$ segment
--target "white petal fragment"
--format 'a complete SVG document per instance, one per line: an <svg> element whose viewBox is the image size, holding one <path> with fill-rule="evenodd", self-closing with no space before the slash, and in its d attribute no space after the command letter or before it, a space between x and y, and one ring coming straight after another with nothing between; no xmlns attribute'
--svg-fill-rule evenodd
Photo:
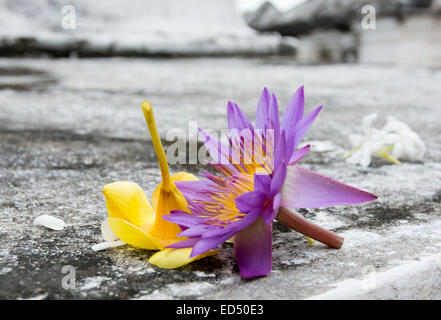
<svg viewBox="0 0 441 320"><path fill-rule="evenodd" d="M101 232L104 240L108 242L119 240L119 239L114 233L111 228L109 223L109 219L108 218L104 220L101 225Z"/></svg>
<svg viewBox="0 0 441 320"><path fill-rule="evenodd" d="M108 241L97 244L93 246L92 245L92 250L95 251L99 251L107 249L121 246L126 245L126 243L121 240L117 240L115 241Z"/></svg>
<svg viewBox="0 0 441 320"><path fill-rule="evenodd" d="M63 230L65 226L65 222L62 220L58 218L48 215L41 215L34 219L34 225L40 225L50 229L60 231L58 230Z"/></svg>

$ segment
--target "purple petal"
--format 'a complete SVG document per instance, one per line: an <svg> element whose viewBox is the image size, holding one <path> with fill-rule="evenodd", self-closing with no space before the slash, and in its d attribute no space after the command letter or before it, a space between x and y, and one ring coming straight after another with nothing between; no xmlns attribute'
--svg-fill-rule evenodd
<svg viewBox="0 0 441 320"><path fill-rule="evenodd" d="M281 200L282 199L282 195L279 191L272 199L265 208L263 212L261 214L262 219L268 224L271 224L272 222L276 217L279 209Z"/></svg>
<svg viewBox="0 0 441 320"><path fill-rule="evenodd" d="M242 164L253 164L252 150L253 152L254 134L255 134L254 129L246 128L241 130L235 129L230 129L229 134L229 141L236 158L241 159ZM241 166L245 169L243 165Z"/></svg>
<svg viewBox="0 0 441 320"><path fill-rule="evenodd" d="M201 239L197 238L191 238L189 239L183 240L172 244L166 247L167 248L187 248L192 247Z"/></svg>
<svg viewBox="0 0 441 320"><path fill-rule="evenodd" d="M236 103L229 101L228 103L227 110L228 122L229 130L231 130L236 129L240 131L243 129L249 129L253 130L254 128L250 121Z"/></svg>
<svg viewBox="0 0 441 320"><path fill-rule="evenodd" d="M236 234L234 241L235 255L237 263L239 267L241 276L245 278L249 278L268 275L271 271L272 267L272 228L271 224L266 224L263 220L259 218L249 227Z"/></svg>
<svg viewBox="0 0 441 320"><path fill-rule="evenodd" d="M193 247L193 249L190 255L190 258L194 257L216 247L232 237L234 235L230 233L227 234L222 236L217 237L205 238L199 240Z"/></svg>
<svg viewBox="0 0 441 320"><path fill-rule="evenodd" d="M284 162L284 160L282 160L282 164L277 168L275 173L271 181L269 197L271 198L277 194L282 188L286 178L287 172L287 168Z"/></svg>
<svg viewBox="0 0 441 320"><path fill-rule="evenodd" d="M255 221L259 216L263 208L259 207L255 209L254 209L246 214L242 219L231 224L228 228L234 234L241 231L246 228L248 227L255 222Z"/></svg>
<svg viewBox="0 0 441 320"><path fill-rule="evenodd" d="M259 101L258 108L256 116L256 129L261 129L265 135L271 135L273 141L276 145L280 134L280 123L278 109L278 104L276 96L274 94L270 94L266 87L265 88Z"/></svg>
<svg viewBox="0 0 441 320"><path fill-rule="evenodd" d="M264 221L265 223L270 224L271 224L274 219L275 216L273 208L272 201L270 201L263 209L260 215L260 216Z"/></svg>
<svg viewBox="0 0 441 320"><path fill-rule="evenodd" d="M201 238L219 237L225 234L230 234L230 237L253 224L256 219L258 218L261 211L261 207L260 207L253 210L248 213L240 220L234 222L224 227L224 228L220 227L214 230L206 232Z"/></svg>
<svg viewBox="0 0 441 320"><path fill-rule="evenodd" d="M377 199L377 197L369 193L342 183L320 174L296 166L288 167L287 177L283 189L283 193L281 205L290 208L315 208L338 205L345 204L356 204L371 201Z"/></svg>
<svg viewBox="0 0 441 320"><path fill-rule="evenodd" d="M277 140L280 134L280 124L278 106L277 98L276 98L275 94L271 94L271 99L269 104L268 117L266 127L266 129L273 129L274 133L275 143L277 143Z"/></svg>
<svg viewBox="0 0 441 320"><path fill-rule="evenodd" d="M273 210L275 214L275 215L272 220L274 220L276 216L280 206L282 198L282 193L278 193L273 199Z"/></svg>
<svg viewBox="0 0 441 320"><path fill-rule="evenodd" d="M256 118L255 125L256 129L260 129L265 130L266 122L267 124L269 105L271 97L271 96L267 88L265 87L262 92L261 96L259 100L256 114Z"/></svg>
<svg viewBox="0 0 441 320"><path fill-rule="evenodd" d="M231 226L231 225L224 227L219 227L219 225L216 229L210 230L202 235L202 239L203 238L220 237L228 233L232 233L233 232Z"/></svg>
<svg viewBox="0 0 441 320"><path fill-rule="evenodd" d="M185 211L180 211L179 213L176 211L172 211L172 213L171 214L167 214L161 217L164 219L171 222L188 227L190 227L199 223L203 220L202 219L193 215L183 212Z"/></svg>
<svg viewBox="0 0 441 320"><path fill-rule="evenodd" d="M196 198L199 200L210 200L207 194L212 190L215 185L213 182L205 180L199 180L195 181L176 181L175 184L181 193L187 198L192 199Z"/></svg>
<svg viewBox="0 0 441 320"><path fill-rule="evenodd" d="M178 234L178 236L185 237L201 237L205 232L209 232L210 229L214 229L217 227L213 225L200 224L191 227L185 230Z"/></svg>
<svg viewBox="0 0 441 320"><path fill-rule="evenodd" d="M295 148L294 143L295 138L292 134L292 136L287 136L287 134L283 129L282 134L286 135L285 136L285 151L284 158L286 163L290 163L289 162L294 153Z"/></svg>
<svg viewBox="0 0 441 320"><path fill-rule="evenodd" d="M286 154L284 153L288 150L286 150L286 141L285 132L283 131L279 139L276 147L275 150L274 164L273 171L276 171L283 161L284 163Z"/></svg>
<svg viewBox="0 0 441 320"><path fill-rule="evenodd" d="M258 191L264 194L269 194L270 191L271 179L269 175L264 173L256 173L254 176L254 190L257 191Z"/></svg>
<svg viewBox="0 0 441 320"><path fill-rule="evenodd" d="M291 136L294 128L298 122L299 122L303 115L304 109L304 86L300 86L296 91L292 98L289 102L285 110L283 115L281 129L286 131L289 137Z"/></svg>
<svg viewBox="0 0 441 320"><path fill-rule="evenodd" d="M320 111L323 107L324 106L318 106L318 107L314 109L299 121L294 129L294 148L296 148L299 143L302 139L314 121Z"/></svg>
<svg viewBox="0 0 441 320"><path fill-rule="evenodd" d="M241 194L235 200L236 206L242 214L243 213L247 213L256 208L261 208L266 200L267 199L267 195L262 193L258 191L252 191Z"/></svg>
<svg viewBox="0 0 441 320"><path fill-rule="evenodd" d="M310 150L310 146L309 144L294 152L289 161L288 165L293 165L300 161L309 151Z"/></svg>
<svg viewBox="0 0 441 320"><path fill-rule="evenodd" d="M217 139L201 129L198 130L204 142L204 145L210 154L211 158L212 158L214 163L223 165L229 169L233 172L237 172L237 170L234 166L230 164L230 157L232 154L230 148L226 145L219 141ZM241 163L237 159L233 159L237 163Z"/></svg>

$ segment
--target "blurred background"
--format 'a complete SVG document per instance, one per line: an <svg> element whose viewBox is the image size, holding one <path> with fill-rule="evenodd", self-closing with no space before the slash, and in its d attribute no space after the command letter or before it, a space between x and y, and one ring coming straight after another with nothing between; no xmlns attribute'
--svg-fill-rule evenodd
<svg viewBox="0 0 441 320"><path fill-rule="evenodd" d="M389 101L390 108L410 99L420 103L431 95L405 97L403 88L411 82L413 86L427 86L424 81L414 84L415 77L434 72L441 66L441 5L439 0L393 0L389 1L363 0L276 0L272 2L256 0L162 0L65 1L61 0L0 0L0 106L3 111L0 118L2 128L56 127L82 132L98 131L121 137L135 137L142 121L133 111L146 97L161 106L159 113L176 126L185 126L184 118L171 115L172 111L184 110L202 125L208 124L216 128L223 127L224 108L227 98L242 101L247 112L254 108L256 97L265 85L272 87L286 100L299 85L312 89L311 105L339 101L332 106L337 107L350 103L346 96L359 100L354 104L359 110L376 99L365 99L373 95ZM439 85L432 80L430 86Z"/></svg>
<svg viewBox="0 0 441 320"><path fill-rule="evenodd" d="M367 229L390 238L367 236L354 241L360 245L329 257L326 251L308 247L293 233L276 231L274 273L264 287L259 281L247 283L249 298L272 298L276 292L283 298L297 298L319 292L327 284L350 277L367 263L383 267L431 250L439 253L439 227L421 232L426 235L416 239L409 230L407 238L386 228L409 222L426 223L439 217L440 189L434 181L441 179L441 108L441 0L272 0L0 0L0 298L79 298L90 297L131 298L161 290L175 282L198 281L200 274L175 270L157 272L145 263L150 253L141 250L119 249L96 253L89 248L101 240L99 225L106 215L102 186L112 181L127 180L137 182L148 196L162 179L139 104L146 99L152 102L161 137L164 141L171 129L188 130L188 121L197 121L197 127L215 130L226 128L226 108L228 99L237 102L249 118L254 119L258 98L265 85L277 94L281 114L296 88L305 85L305 112L320 104L325 106L304 140L314 145L301 165L379 195L379 200L356 209L303 212L326 228L351 231L354 238ZM407 122L426 144L427 152L423 162L392 166L377 161L369 168L349 166L341 157L352 147L347 136L361 130L361 118L373 112L379 113L375 127L382 127L388 115ZM234 274L231 246L223 254L196 266L216 274L207 282L214 283ZM64 220L70 226L59 233L32 226L33 218L48 213ZM65 291L60 286L60 268L67 263L79 269L78 291ZM214 290L211 297L242 297L243 287L232 286ZM88 279L97 275L100 280L95 288L87 284ZM192 165L183 169L196 173L207 167ZM171 166L172 172L182 170L184 166ZM425 236L431 233L433 242Z"/></svg>
<svg viewBox="0 0 441 320"><path fill-rule="evenodd" d="M132 57L226 56L287 55L296 61L305 63L340 62L373 62L425 66L441 66L439 41L441 5L439 0L393 0L389 1L365 0L285 0L264 1L260 0L205 0L165 1L143 0L128 1L118 0L93 2L80 0L71 1L51 0L2 0L0 18L0 55L4 56L93 57L125 56Z"/></svg>

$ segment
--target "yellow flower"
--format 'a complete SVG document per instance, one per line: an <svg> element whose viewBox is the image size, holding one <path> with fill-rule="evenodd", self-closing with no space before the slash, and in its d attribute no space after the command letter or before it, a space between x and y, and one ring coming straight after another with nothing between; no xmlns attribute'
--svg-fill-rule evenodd
<svg viewBox="0 0 441 320"><path fill-rule="evenodd" d="M163 219L163 215L169 214L171 210L179 210L188 211L187 202L173 182L197 180L194 175L184 172L170 175L166 157L157 130L151 104L145 100L141 105L150 133L161 171L162 181L154 191L152 195L152 206L148 201L147 197L141 187L135 183L124 181L113 182L104 186L103 193L106 199L106 203L109 216L107 222L115 236L124 242L139 248L154 250L162 250L150 257L149 262L163 268L176 268L207 256L213 255L219 252L214 250L190 259L190 248L178 249L163 249L169 245L187 238L176 236L182 231L178 225Z"/></svg>

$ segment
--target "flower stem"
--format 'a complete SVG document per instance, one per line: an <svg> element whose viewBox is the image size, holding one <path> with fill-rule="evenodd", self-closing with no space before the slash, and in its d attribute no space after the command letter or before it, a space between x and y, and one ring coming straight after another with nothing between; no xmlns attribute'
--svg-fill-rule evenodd
<svg viewBox="0 0 441 320"><path fill-rule="evenodd" d="M304 235L329 246L329 247L338 249L342 246L344 239L341 237L313 223L309 221L297 214L284 207L280 207L278 214L276 218L279 222Z"/></svg>
<svg viewBox="0 0 441 320"><path fill-rule="evenodd" d="M382 157L387 160L395 164L400 165L401 165L401 162L388 153L389 152L393 150L394 145L391 145L391 146L381 149L378 150L374 153L378 156Z"/></svg>
<svg viewBox="0 0 441 320"><path fill-rule="evenodd" d="M171 190L173 186L172 179L171 181L168 165L166 156L158 133L156 125L152 106L150 102L145 101L141 103L141 107L148 127L159 164L161 172L163 189L167 190Z"/></svg>
<svg viewBox="0 0 441 320"><path fill-rule="evenodd" d="M343 156L343 160L345 160L351 156L352 156L352 154L359 150L362 147L363 143L361 143L361 144L357 146L352 149L347 153L344 155Z"/></svg>

